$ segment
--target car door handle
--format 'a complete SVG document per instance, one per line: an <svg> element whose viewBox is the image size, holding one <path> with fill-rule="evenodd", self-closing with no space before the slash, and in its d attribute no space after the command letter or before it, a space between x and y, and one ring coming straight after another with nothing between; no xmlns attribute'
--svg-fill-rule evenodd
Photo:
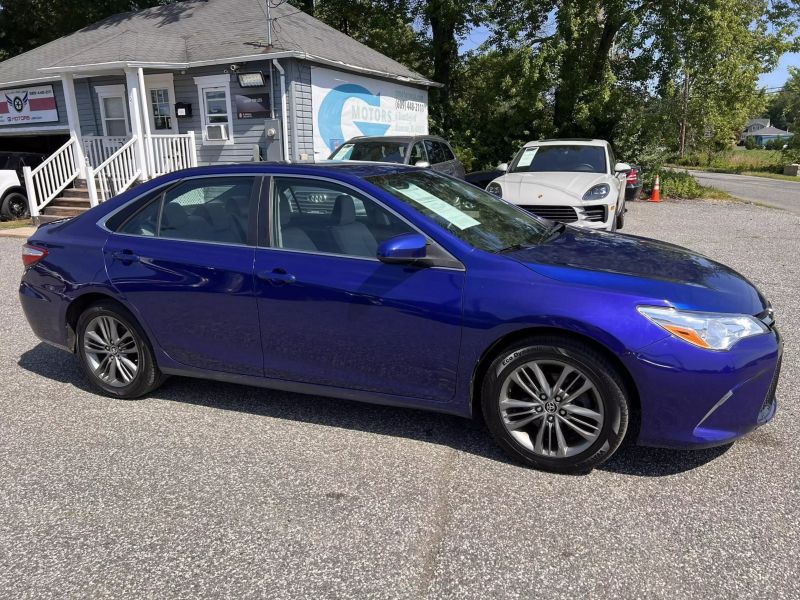
<svg viewBox="0 0 800 600"><path fill-rule="evenodd" d="M276 268L271 271L262 271L258 273L258 277L263 280L265 280L274 285L284 285L296 283L296 278L294 275L287 273L284 269Z"/></svg>
<svg viewBox="0 0 800 600"><path fill-rule="evenodd" d="M135 262L139 262L141 260L139 256L135 254L130 250L124 250L112 252L112 258L128 264Z"/></svg>

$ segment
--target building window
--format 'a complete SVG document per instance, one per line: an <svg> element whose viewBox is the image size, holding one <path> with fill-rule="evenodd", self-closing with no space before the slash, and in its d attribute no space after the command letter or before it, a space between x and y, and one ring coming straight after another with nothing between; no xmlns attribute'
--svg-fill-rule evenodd
<svg viewBox="0 0 800 600"><path fill-rule="evenodd" d="M171 110L169 98L169 91L166 89L159 88L150 90L150 96L153 118L153 123L155 130L159 131L172 129L171 118Z"/></svg>
<svg viewBox="0 0 800 600"><path fill-rule="evenodd" d="M230 84L230 77L226 75L193 78L198 89L201 122L203 134L203 144L233 144L232 115Z"/></svg>
<svg viewBox="0 0 800 600"><path fill-rule="evenodd" d="M104 136L119 137L126 137L130 135L130 131L127 113L127 105L124 85L113 85L111 86L97 86L95 90L98 97L98 101L100 110L100 117Z"/></svg>

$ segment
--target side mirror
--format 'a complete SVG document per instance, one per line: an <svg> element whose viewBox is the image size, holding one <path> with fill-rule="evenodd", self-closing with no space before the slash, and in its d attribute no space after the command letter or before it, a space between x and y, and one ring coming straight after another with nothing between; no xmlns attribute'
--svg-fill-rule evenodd
<svg viewBox="0 0 800 600"><path fill-rule="evenodd" d="M431 164L427 161L421 160L416 162L414 166L421 168L430 168Z"/></svg>
<svg viewBox="0 0 800 600"><path fill-rule="evenodd" d="M427 240L423 235L416 233L408 233L396 236L389 239L380 244L377 249L376 256L382 262L391 264L412 262L426 258L427 248Z"/></svg>
<svg viewBox="0 0 800 600"><path fill-rule="evenodd" d="M615 164L614 169L615 173L625 173L625 174L629 173L632 169L630 165L626 163L619 162Z"/></svg>
<svg viewBox="0 0 800 600"><path fill-rule="evenodd" d="M508 168L508 163L504 163L506 162L499 164L496 169L497 169L498 171L507 172Z"/></svg>

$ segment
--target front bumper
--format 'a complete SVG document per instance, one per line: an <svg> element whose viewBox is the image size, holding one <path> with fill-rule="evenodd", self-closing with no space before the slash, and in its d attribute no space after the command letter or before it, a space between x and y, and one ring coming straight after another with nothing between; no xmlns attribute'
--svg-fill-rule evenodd
<svg viewBox="0 0 800 600"><path fill-rule="evenodd" d="M616 216L617 203L606 201L582 202L576 202L572 204L550 204L546 205L530 204L519 204L520 207L540 217L580 227L599 230L612 230Z"/></svg>
<svg viewBox="0 0 800 600"><path fill-rule="evenodd" d="M718 352L697 348L672 336L655 343L628 356L625 361L637 384L641 407L641 421L638 441L641 445L677 448L715 446L731 442L772 419L777 409L776 391L779 377L783 347L779 333L774 331L741 341L728 351Z"/></svg>

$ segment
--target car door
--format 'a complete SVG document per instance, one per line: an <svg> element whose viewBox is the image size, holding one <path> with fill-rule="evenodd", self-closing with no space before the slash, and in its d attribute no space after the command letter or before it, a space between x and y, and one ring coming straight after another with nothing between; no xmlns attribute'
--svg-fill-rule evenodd
<svg viewBox="0 0 800 600"><path fill-rule="evenodd" d="M257 248L255 263L258 303L262 331L265 375L272 378L384 393L405 397L447 401L454 396L461 334L462 290L465 278L463 270L380 263L375 257L378 244L384 240L415 229L380 203L349 186L321 178L275 177L272 182L269 245ZM324 199L312 204L303 200L309 197Z"/></svg>
<svg viewBox="0 0 800 600"><path fill-rule="evenodd" d="M261 178L250 176L210 176L186 179L143 200L139 209L111 232L104 249L105 263L111 283L124 298L170 357L186 366L207 370L261 376L263 368L258 312L254 288L255 222Z"/></svg>

